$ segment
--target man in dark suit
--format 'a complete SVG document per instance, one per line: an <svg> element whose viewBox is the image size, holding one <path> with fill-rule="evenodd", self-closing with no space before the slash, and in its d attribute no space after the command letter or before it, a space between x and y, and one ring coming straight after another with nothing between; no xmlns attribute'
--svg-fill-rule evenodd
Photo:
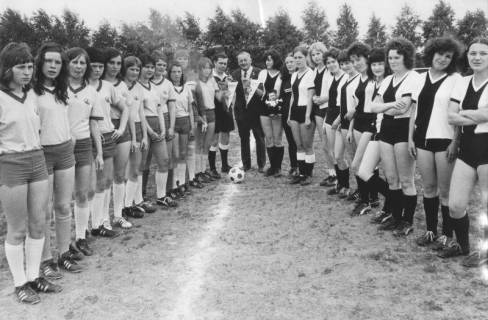
<svg viewBox="0 0 488 320"><path fill-rule="evenodd" d="M263 103L262 98L263 90L262 85L252 94L250 86L250 80L253 79L257 80L259 75L260 69L252 66L251 56L248 52L242 51L237 55L238 63L240 68L232 73L233 79L238 82L234 107L235 117L241 142L241 157L244 168L247 172L251 167L250 140L250 131L252 130L256 143L257 162L259 172L264 172L264 168L266 161L264 135L260 122L259 109ZM252 97L248 97L251 92Z"/></svg>

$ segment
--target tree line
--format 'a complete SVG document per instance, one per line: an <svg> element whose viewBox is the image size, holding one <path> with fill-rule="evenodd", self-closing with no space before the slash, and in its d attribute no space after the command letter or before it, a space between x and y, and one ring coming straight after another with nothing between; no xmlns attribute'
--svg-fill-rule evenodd
<svg viewBox="0 0 488 320"><path fill-rule="evenodd" d="M424 22L408 3L402 6L393 27L388 28L375 13L371 14L366 32L360 36L357 20L354 15L351 6L345 3L340 7L339 15L336 21L336 28L332 29L324 9L314 1L310 1L301 13L303 27L299 28L292 23L289 12L281 8L267 20L264 28L249 19L243 11L235 9L228 14L217 6L214 16L209 19L206 30L202 30L199 18L187 11L181 18L162 13L154 9L150 9L147 22L123 23L119 26L114 26L108 21L102 21L96 30L90 30L80 16L67 8L60 16L51 15L42 9L37 9L30 17L8 8L0 14L0 48L12 41L23 41L30 45L34 52L39 48L42 42L48 40L55 41L65 47L81 46L114 47L125 53L138 54L142 50L162 49L170 57L177 47L193 48L210 55L217 50L225 50L230 57L231 68L236 65L235 56L238 51L244 49L248 50L259 64L263 62L263 53L268 48L276 48L283 56L299 44L310 44L316 41L321 41L327 45L343 49L356 40L364 41L373 47L381 47L392 37L401 36L413 42L420 49L427 38L445 35L452 35L466 44L477 36L487 36L488 21L483 10L475 9L466 12L464 16L457 20L453 9L445 0L439 0L428 18ZM420 64L422 59L416 59Z"/></svg>

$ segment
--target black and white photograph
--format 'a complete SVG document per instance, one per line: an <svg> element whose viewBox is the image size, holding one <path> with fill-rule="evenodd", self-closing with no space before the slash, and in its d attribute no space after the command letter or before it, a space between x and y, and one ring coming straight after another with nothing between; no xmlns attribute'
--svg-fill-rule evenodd
<svg viewBox="0 0 488 320"><path fill-rule="evenodd" d="M484 0L120 0L0 0L0 320L488 320L488 2Z"/></svg>

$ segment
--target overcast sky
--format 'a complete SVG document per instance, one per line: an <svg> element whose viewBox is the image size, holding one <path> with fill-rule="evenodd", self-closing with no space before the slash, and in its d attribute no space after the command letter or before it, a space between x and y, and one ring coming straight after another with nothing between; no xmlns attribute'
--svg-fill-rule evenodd
<svg viewBox="0 0 488 320"><path fill-rule="evenodd" d="M59 15L65 7L78 13L91 29L95 29L103 19L107 19L112 25L119 26L121 22L128 22L145 21L149 13L149 8L154 8L164 14L169 14L181 17L186 10L199 17L201 26L205 27L208 22L208 18L213 16L218 4L228 13L235 8L239 8L248 15L251 20L261 24L258 0L158 0L36 0L0 0L0 10L10 7L30 16L37 8L42 8L49 13ZM354 14L359 21L360 34L365 34L369 18L374 11L389 28L393 25L402 5L407 1L424 20L430 15L434 6L439 0L316 0L324 8L331 26L335 29L339 8L344 2L348 3L352 8ZM302 26L300 15L308 0L261 0L263 10L264 20L273 15L280 7L286 9L292 18L293 23L300 27ZM447 0L454 10L458 19L464 15L467 10L482 9L488 17L488 0Z"/></svg>

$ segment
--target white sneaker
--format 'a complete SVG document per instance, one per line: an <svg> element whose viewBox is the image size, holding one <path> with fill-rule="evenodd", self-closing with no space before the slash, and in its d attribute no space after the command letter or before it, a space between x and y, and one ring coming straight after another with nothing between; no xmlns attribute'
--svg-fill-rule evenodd
<svg viewBox="0 0 488 320"><path fill-rule="evenodd" d="M124 218L123 217L119 217L114 219L114 224L119 226L124 229L129 229L133 227L132 223L128 221Z"/></svg>

